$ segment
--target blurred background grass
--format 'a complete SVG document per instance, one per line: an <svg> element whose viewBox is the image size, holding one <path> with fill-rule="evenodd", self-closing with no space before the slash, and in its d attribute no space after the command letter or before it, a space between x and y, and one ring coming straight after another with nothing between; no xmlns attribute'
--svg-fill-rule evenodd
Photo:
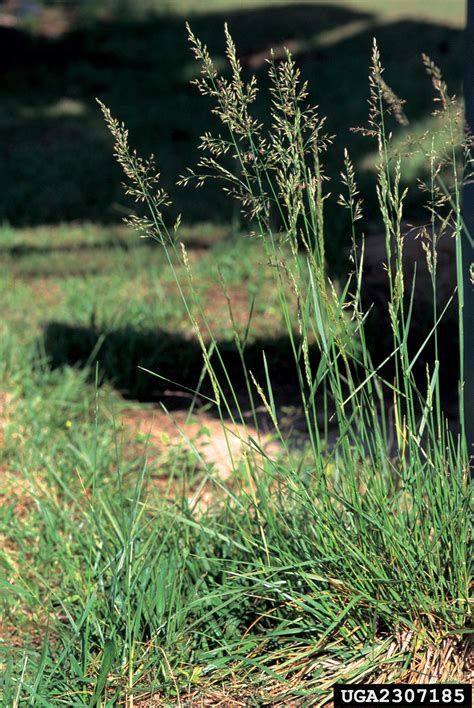
<svg viewBox="0 0 474 708"><path fill-rule="evenodd" d="M348 130L366 121L367 74L372 38L376 35L381 49L388 83L407 101L408 132L419 137L430 124L432 97L430 81L425 78L420 56L423 50L441 65L452 92L460 93L464 0L391 0L348 0L344 2L306 2L211 0L154 0L45 3L11 0L0 5L2 21L0 36L5 68L0 97L0 221L17 226L84 220L105 223L120 221L129 206L123 196L120 174L111 154L111 143L94 99L99 96L129 128L132 143L143 153L155 153L165 188L172 192L175 212L182 212L185 220L194 223L204 221L227 223L239 215L218 191L209 188L201 192L175 188L173 184L186 167L195 163L199 136L210 127L209 106L189 83L198 70L187 46L184 22L188 17L197 36L208 44L218 65L224 68L222 24L228 21L246 73L255 73L265 90L266 59L272 46L277 52L287 45L296 57L304 78L310 81L310 100L320 106L321 113L328 116L328 128L338 139L328 158L327 172L334 177L341 169L343 148L347 145L361 171L362 188L369 193L372 143ZM422 169L415 158L407 173L413 180ZM262 90L258 108L263 117L269 97ZM328 220L336 242L341 237L336 231L341 219ZM419 205L415 195L410 205L414 213Z"/></svg>
<svg viewBox="0 0 474 708"><path fill-rule="evenodd" d="M154 153L166 188L173 197L170 221L181 211L186 228L182 236L194 253L194 269L219 339L233 339L224 295L216 285L218 266L233 283L232 297L243 324L255 298L252 336L268 353L272 335L283 360L285 348L277 336L284 329L269 284L272 280L256 245L241 236L244 229L238 209L212 184L199 191L174 186L179 175L196 163L199 136L213 127L209 104L190 83L198 70L187 44L185 22L188 18L196 34L208 44L217 66L225 72L223 26L228 21L246 74L256 73L262 90L256 109L264 121L268 106L266 63L271 47L279 54L288 45L309 82L310 98L328 118L327 129L337 137L327 156L326 172L333 180L334 195L327 201L327 252L333 274L347 270L348 223L336 200L344 147L348 146L356 166L364 204L364 232L380 233L374 187L374 143L349 130L367 121L368 68L373 37L378 39L388 83L407 101L408 128L397 127L397 145L420 142L433 124L432 88L421 62L421 52L426 52L441 66L452 93L461 93L464 0L347 0L338 2L265 0L113 0L56 2L32 0L3 0L0 4L0 38L5 68L0 86L0 266L4 325L22 340L44 335L47 356L54 365L87 360L101 334L108 335L100 359L108 377L131 396L153 398L151 379L137 369L139 363L186 378L186 370L198 377L200 356L189 335L189 327L177 292L166 274L161 253L118 224L134 206L123 195L121 174L112 155L112 143L95 100L98 96L129 129L131 141L141 153ZM416 151L408 149L403 172L413 186L427 166ZM406 219L416 223L424 219L421 193L414 187L407 198ZM381 344L381 320L373 319L375 345ZM187 351L177 368L175 351Z"/></svg>

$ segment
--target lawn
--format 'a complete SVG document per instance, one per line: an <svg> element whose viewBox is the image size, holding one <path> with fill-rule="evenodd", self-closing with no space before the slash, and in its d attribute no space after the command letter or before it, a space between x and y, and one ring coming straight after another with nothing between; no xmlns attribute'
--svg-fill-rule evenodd
<svg viewBox="0 0 474 708"><path fill-rule="evenodd" d="M470 681L470 475L457 390L463 344L456 284L459 265L462 128L457 97L433 117L433 86L420 58L422 50L439 63L453 92L460 93L464 2L278 2L277 0L86 3L65 11L64 2L49 5L41 17L2 21L0 39L11 61L0 92L0 695L5 706L326 705L335 681L421 683ZM175 186L187 167L196 165L201 134L212 130L217 141L221 130L209 100L188 82L201 75L186 38L184 21L208 44L217 70L237 82L225 45L224 20L231 28L245 80L256 74L261 90L255 116L277 136L276 105L296 78L285 84L285 73L267 77L271 47L282 72L286 44L309 82L308 100L328 119L324 126L304 113L301 125L290 123L300 113L281 109L290 142L260 143L259 127L246 132L245 111L233 116L231 148L236 153L228 184L238 175L259 190L250 220L212 181L199 190L193 185ZM149 191L118 124L106 122L95 100L98 96L129 129L130 144L143 154L155 153L162 186L174 202L162 212L159 193ZM408 126L392 119L399 105L380 80L372 44L377 35L385 74L396 93L407 99ZM324 144L308 142L300 149L305 120L336 137L326 154ZM368 71L372 52L372 141L349 127L367 125ZM138 194L137 204L124 191L114 150ZM136 220L151 209L140 235L121 220L130 213ZM184 214L176 238L172 229L179 213ZM320 155L329 181L320 180ZM428 192L417 188L417 180L427 180Z"/></svg>

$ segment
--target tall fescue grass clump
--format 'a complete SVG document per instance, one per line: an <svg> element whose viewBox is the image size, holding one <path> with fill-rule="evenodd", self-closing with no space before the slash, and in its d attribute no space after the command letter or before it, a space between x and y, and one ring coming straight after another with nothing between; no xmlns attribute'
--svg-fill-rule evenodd
<svg viewBox="0 0 474 708"><path fill-rule="evenodd" d="M203 477L199 488L172 503L149 501L145 467L132 485L117 456L117 476L111 478L98 404L93 405L97 436L89 448L71 444L67 453L81 461L80 489L60 476L46 457L47 473L69 503L35 492L45 556L62 549L63 575L39 578L42 591L32 591L24 580L11 584L8 607L45 603L51 635L41 652L25 652L16 679L5 680L12 702L23 696L41 706L45 696L59 704L81 705L126 698L130 706L141 695L158 691L169 696L214 692L217 702L238 692L251 702L301 700L315 706L327 700L334 681L440 681L463 679L469 611L468 543L470 531L467 454L463 428L462 385L460 389L461 432L454 437L442 409L437 336L441 313L437 306L437 243L444 231L453 232L457 247L458 273L462 272L459 154L459 113L434 64L425 58L436 92L444 142L433 141L426 190L429 222L421 231L433 288L432 328L421 349L410 348L414 289L403 273L404 240L401 160L391 154L391 121L406 122L403 103L385 83L377 45L372 48L368 125L358 129L378 146L377 193L385 239L392 351L382 362L373 359L367 345L367 319L376 315L362 307L364 261L363 210L351 157L346 151L338 201L348 215L352 271L341 286L329 279L324 251L330 228L323 216L331 188L324 171L324 154L334 142L316 108L307 105L308 91L289 52L284 61L269 60L271 111L268 129L252 115L259 91L254 77L245 82L231 36L225 28L229 73L220 76L206 47L189 31L191 47L201 68L196 88L212 101L222 130L202 136L202 160L179 181L197 188L210 178L219 180L228 194L238 201L273 273L282 318L291 347L308 444L303 456L292 451L272 386L272 365L262 350L262 379L246 365L246 348L252 325L252 307L244 328L227 302L242 370L230 372L194 283L192 263L180 238L180 222L171 227L165 213L171 199L162 189L152 159L142 159L129 146L127 129L101 106L115 141L115 154L127 177L127 191L148 211L129 220L142 236L154 238L165 254L202 353L203 374L211 383L211 403L230 442L236 421L245 430L231 480L223 481L194 449ZM260 433L262 407L271 422L281 453L270 457ZM436 358L426 365L426 381L415 378L415 367L433 338ZM215 491L212 507L199 506L200 492L212 484ZM462 277L451 297L462 315ZM251 407L252 432L245 411ZM461 316L460 361L463 357ZM16 672L9 663L8 678Z"/></svg>
<svg viewBox="0 0 474 708"><path fill-rule="evenodd" d="M366 319L361 300L363 276L363 205L359 197L354 167L346 150L339 203L349 212L353 271L339 290L326 272L324 207L330 193L322 158L333 141L318 110L307 103L307 88L289 52L281 63L270 58L271 124L269 130L251 114L259 91L255 77L245 82L231 34L225 29L229 74L219 75L207 48L189 31L191 48L202 70L195 83L202 95L214 101L213 113L221 120L222 132L202 136L200 164L181 178L180 184L200 186L208 179L220 180L226 192L239 201L273 270L283 318L292 347L310 445L305 474L286 457L284 463L259 457L259 440L241 440L248 477L227 501L226 530L239 540L241 572L224 575L222 597L238 591L256 596L256 623L267 630L258 638L248 629L228 651L228 657L286 676L306 673L316 685L345 670L361 677L349 658L366 647L370 654L359 666L386 662L384 674L427 681L447 636L456 637L464 628L468 613L468 465L464 432L463 387L459 390L461 433L453 438L441 406L438 325L444 313L437 310L437 242L447 229L455 240L459 282L451 297L459 305L461 382L463 377L462 272L459 152L460 113L437 68L427 56L423 58L436 93L437 113L446 140L429 154L429 180L419 186L427 193L428 222L421 232L433 289L432 329L422 347L412 352L409 339L415 286L404 278L404 201L408 188L402 188L401 158L392 157L392 120L407 123L403 103L385 83L378 47L374 41L371 64L368 125L356 129L376 142L378 154L376 191L385 235L392 351L385 361L374 361L366 345ZM216 340L193 288L192 270L179 235L179 223L170 231L163 209L170 200L159 188L153 164L142 160L129 148L127 132L103 105L106 121L115 139L115 154L128 179L128 192L148 206L149 216L130 219L143 235L155 238L168 255L170 269L177 258L184 261L188 278L184 302L203 352L203 364L214 389L214 404L224 427L227 417L245 423L237 397L227 400L224 383L232 389L233 372L225 371ZM289 452L274 401L271 365L262 353L266 377L258 381L245 365L245 337L234 329L252 410L264 404L283 449ZM426 364L426 382L415 380L414 368L430 339L435 341L435 360ZM330 445L326 426L317 425L321 406L337 423L337 440ZM390 442L387 400L392 400L394 444ZM287 290L292 289L297 305L296 328ZM340 662L324 664L333 652ZM400 664L394 657L399 649L405 657Z"/></svg>

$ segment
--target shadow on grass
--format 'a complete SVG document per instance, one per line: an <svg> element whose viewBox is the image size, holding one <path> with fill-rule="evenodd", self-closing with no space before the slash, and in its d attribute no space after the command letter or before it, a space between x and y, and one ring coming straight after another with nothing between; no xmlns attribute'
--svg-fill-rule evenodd
<svg viewBox="0 0 474 708"><path fill-rule="evenodd" d="M203 368L202 351L197 341L174 333L126 326L106 331L94 325L82 326L58 322L49 322L44 325L41 348L45 353L52 368L68 366L90 367L93 372L97 361L101 382L109 382L127 398L148 402L162 402L170 409L187 409L193 397L186 389L199 390L203 397L197 398L200 404L206 404L206 397L215 398L209 376L204 375L199 386ZM287 336L274 338L257 339L248 344L245 350L246 364L268 396L263 351L267 362L276 407L301 406L300 390L292 345ZM439 327L439 350L441 394L450 411L455 410L457 391L458 363L452 353L458 351L455 307L451 307L449 314ZM233 340L218 341L221 363L215 353L212 360L217 378L231 407L233 395L227 381L227 374L241 407L250 415L249 399L239 355ZM380 313L367 320L367 341L375 367L391 353L389 316ZM408 344L412 356L424 343L430 328L426 315L426 308L413 308L414 325ZM429 340L413 370L421 392L426 391L426 366L428 362L432 373L435 355L433 341ZM390 359L380 372L388 382L395 380L394 359ZM317 347L312 346L309 353L310 359L316 366L320 357ZM362 383L367 376L362 369L353 375ZM256 404L262 408L262 402L251 383ZM387 405L391 405L393 395L387 387ZM148 372L155 372L161 379ZM305 371L301 360L300 369Z"/></svg>
<svg viewBox="0 0 474 708"><path fill-rule="evenodd" d="M164 331L139 329L129 326L106 332L94 326L79 326L58 322L50 322L45 325L42 345L52 368L68 365L77 366L90 366L93 371L97 360L101 380L111 383L126 397L146 402L161 401L171 408L188 408L192 396L185 388L194 390L198 388L203 368L202 352L198 341ZM245 354L247 366L264 387L265 376L262 352L265 352L277 400L284 401L292 390L291 399L295 399L295 391L298 384L295 370L294 357L289 338L282 337L277 339L258 340L248 345ZM232 393L226 381L225 369L240 400L247 397L241 361L234 341L219 341L222 366L215 354L212 359L218 379L230 401ZM210 381L206 374L199 389L203 396L213 398L214 392ZM161 379L141 369L159 374ZM202 396L198 401L205 403L206 399Z"/></svg>
<svg viewBox="0 0 474 708"><path fill-rule="evenodd" d="M8 28L0 28L0 43L9 68L3 80L0 98L0 219L15 225L46 223L74 220L118 221L128 207L121 188L121 176L112 156L111 142L94 99L98 95L129 128L132 142L142 153L154 152L163 177L163 185L176 200L170 217L181 211L188 221L228 220L233 210L219 191L210 188L199 192L174 187L175 181L188 165L195 164L199 135L216 124L209 114L210 106L189 83L198 70L188 49L183 19L171 13L125 22L112 19L74 30L55 40ZM350 8L307 4L271 7L199 14L192 18L193 29L209 46L220 67L223 61L223 23L227 20L239 50L245 74L256 73L265 89L266 63L269 48L290 47L310 84L311 98L328 117L328 129L338 135L336 146L328 157L328 174L338 176L344 145L349 147L357 164L373 147L371 142L348 132L348 128L366 122L367 74L373 35L377 35L389 84L408 101L408 116L417 122L432 112L431 86L421 66L420 53L425 51L441 64L453 91L458 91L462 74L461 31L425 22L403 20L378 25L376 16ZM327 223L333 233L328 255L337 254L342 218L332 219L330 203ZM263 114L268 106L268 98L263 90L258 110ZM362 188L365 192L372 178L368 173L362 176ZM366 210L371 215L370 199Z"/></svg>

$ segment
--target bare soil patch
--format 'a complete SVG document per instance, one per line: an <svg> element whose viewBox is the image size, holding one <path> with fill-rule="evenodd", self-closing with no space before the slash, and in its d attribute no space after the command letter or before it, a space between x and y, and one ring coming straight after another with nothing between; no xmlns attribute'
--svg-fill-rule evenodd
<svg viewBox="0 0 474 708"><path fill-rule="evenodd" d="M198 461L203 460L201 466L204 475L205 468L212 471L212 476L223 482L228 482L232 477L234 469L238 466L249 447L249 438L256 440L265 454L272 458L281 453L281 446L268 434L259 434L254 426L228 422L224 424L209 413L197 411L190 417L187 411L179 410L169 414L158 408L126 409L121 416L125 435L125 450L136 454L146 446L146 455L150 460L164 458L168 452L180 450L188 450L196 455ZM212 502L216 492L216 486L210 483L203 486L199 496L199 504L206 506ZM159 465L152 479L157 487L165 488L169 471L164 464L164 471L161 475ZM193 486L197 486L200 481L196 481Z"/></svg>

